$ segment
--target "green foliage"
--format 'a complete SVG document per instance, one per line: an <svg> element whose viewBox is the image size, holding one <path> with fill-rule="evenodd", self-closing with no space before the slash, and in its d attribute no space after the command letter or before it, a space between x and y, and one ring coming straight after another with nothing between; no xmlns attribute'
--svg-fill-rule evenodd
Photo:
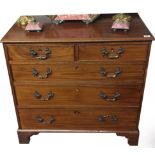
<svg viewBox="0 0 155 155"><path fill-rule="evenodd" d="M125 22L126 21L130 22L128 21L131 21L132 17L130 15L122 13L118 14L117 14L112 17L112 20L115 20L123 22L124 21Z"/></svg>

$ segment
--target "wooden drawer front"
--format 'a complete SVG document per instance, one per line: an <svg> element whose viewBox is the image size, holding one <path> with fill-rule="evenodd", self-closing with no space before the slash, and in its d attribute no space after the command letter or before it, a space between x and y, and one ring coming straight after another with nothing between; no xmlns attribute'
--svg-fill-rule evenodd
<svg viewBox="0 0 155 155"><path fill-rule="evenodd" d="M19 107L37 107L58 106L58 107L63 105L67 106L70 105L70 106L74 105L79 106L108 106L112 107L127 106L139 106L141 98L141 94L142 87L112 87L108 86L102 87L88 87L84 86L79 87L57 86L16 86L16 93L18 101Z"/></svg>
<svg viewBox="0 0 155 155"><path fill-rule="evenodd" d="M127 65L118 65L110 64L112 65L98 64L80 64L76 71L79 74L74 78L79 78L86 80L100 80L108 82L108 81L110 82L115 81L115 82L119 81L123 82L124 81L128 81L132 80L136 81L137 80L138 82L142 80L143 80L144 72L144 65L133 65L135 64ZM82 78L81 76L82 74Z"/></svg>
<svg viewBox="0 0 155 155"><path fill-rule="evenodd" d="M79 130L101 130L108 129L112 130L121 129L127 129L127 130L136 128L137 116L138 109L129 109L131 108L125 109L108 109L104 108L106 109L19 109L19 112L21 124L22 129L51 129L70 130L74 130L72 129Z"/></svg>
<svg viewBox="0 0 155 155"><path fill-rule="evenodd" d="M70 45L51 46L49 45L38 45L34 44L30 45L21 44L19 45L7 45L8 55L9 53L9 59L12 61L19 61L24 62L22 61L39 62L49 62L47 63L58 61L74 61L74 46Z"/></svg>
<svg viewBox="0 0 155 155"><path fill-rule="evenodd" d="M57 79L61 79L60 80L64 79L91 80L99 80L104 83L104 81L107 82L135 82L143 82L144 70L144 66L142 65L98 65L90 64L84 65L85 64L81 65L12 65L13 79L16 80L32 80L36 81L40 80L45 81ZM48 75L47 71L48 72L50 73Z"/></svg>
<svg viewBox="0 0 155 155"><path fill-rule="evenodd" d="M147 56L147 52L149 47L148 45L120 45L122 44L114 45L105 45L107 44L100 45L102 44L96 45L92 45L86 44L84 45L80 45L79 48L79 60L84 61L100 61L109 62L107 61L118 62L135 61L146 61ZM122 49L122 54L121 52Z"/></svg>

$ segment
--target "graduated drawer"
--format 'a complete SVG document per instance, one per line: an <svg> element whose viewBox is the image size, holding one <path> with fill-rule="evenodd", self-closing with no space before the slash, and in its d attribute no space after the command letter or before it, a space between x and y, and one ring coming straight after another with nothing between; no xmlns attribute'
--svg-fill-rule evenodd
<svg viewBox="0 0 155 155"><path fill-rule="evenodd" d="M130 129L136 129L137 124L138 110L138 109L131 108L110 109L112 108L97 109L93 108L93 109L86 108L88 109L79 109L75 108L77 109L19 109L19 113L21 125L22 130L23 129L51 129L56 130L54 129L61 130L102 130L109 129L107 130L125 129L129 130Z"/></svg>
<svg viewBox="0 0 155 155"><path fill-rule="evenodd" d="M34 62L46 62L51 63L49 62L67 61L74 61L74 46L72 45L57 45L41 44L43 45L37 44L18 44L14 45L6 45L10 61L17 61L21 62L25 61Z"/></svg>
<svg viewBox="0 0 155 155"><path fill-rule="evenodd" d="M130 106L134 106L138 107L140 104L142 92L142 87L140 86L130 87L124 86L106 86L100 87L92 86L81 86L77 87L69 86L42 86L44 85L38 86L40 85L32 86L27 86L21 85L23 86L17 86L15 87L18 104L19 107L46 107L55 106L59 107L64 106L82 106L80 107L87 106L105 106L116 107L125 106L123 107Z"/></svg>
<svg viewBox="0 0 155 155"><path fill-rule="evenodd" d="M82 61L101 61L108 62L110 61L119 63L124 62L131 61L146 61L147 57L147 53L149 48L149 45L145 44L123 44L120 43L116 44L94 44L96 45L87 44L79 45L79 60Z"/></svg>
<svg viewBox="0 0 155 155"><path fill-rule="evenodd" d="M67 65L63 64L65 65L11 65L13 75L13 79L18 81L19 80L26 80L37 81L42 80L40 81L59 80L65 79L74 80L97 80L102 82L103 83L109 82L113 82L117 84L117 82L122 82L120 83L127 82L132 82L137 83L135 82L142 83L143 82L144 74L144 65L136 65L132 64L128 65L106 65L98 64L100 65L94 64L87 64Z"/></svg>

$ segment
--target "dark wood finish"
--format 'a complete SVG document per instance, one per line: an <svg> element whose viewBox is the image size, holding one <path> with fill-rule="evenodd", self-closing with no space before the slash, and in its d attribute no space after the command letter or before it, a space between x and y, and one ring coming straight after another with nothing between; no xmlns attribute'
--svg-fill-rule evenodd
<svg viewBox="0 0 155 155"><path fill-rule="evenodd" d="M30 138L31 136L39 134L39 132L27 132L21 131L17 131L19 140L20 145L21 144L28 144L30 142Z"/></svg>
<svg viewBox="0 0 155 155"><path fill-rule="evenodd" d="M98 65L94 64L83 64L77 63L75 64L67 64L69 65L64 64L58 65L59 64L53 65L40 65L38 66L37 64L33 65L11 65L13 75L13 79L16 81L28 81L26 80L35 81L39 81L41 82L57 80L73 80L71 79L78 80L91 80L100 81L101 83L105 83L107 82L115 84L117 82L123 81L125 83L136 83L143 82L144 80L144 65L138 65L134 64L126 65L108 65L102 64ZM39 76L34 76L32 75L32 71L33 69L37 70L38 73L42 75L43 74L48 70L49 67L52 71L51 74L45 79L41 79L37 77ZM114 75L118 68L119 68L121 72L118 76L112 78L108 76L111 74ZM106 73L105 76L102 72L103 68L104 69Z"/></svg>
<svg viewBox="0 0 155 155"><path fill-rule="evenodd" d="M12 61L25 61L42 63L40 62L42 61L46 63L54 62L67 61L74 61L74 46L69 44L65 45L60 44L56 45L46 44L41 45L37 44L36 45L32 44L25 45L25 44L17 44L13 45L7 45L6 47L8 51L9 56L9 60ZM47 48L50 52L49 56L46 59L42 60L35 58L38 56L34 56L34 58L31 54L31 50L33 50L39 55L45 55L44 53Z"/></svg>
<svg viewBox="0 0 155 155"><path fill-rule="evenodd" d="M17 97L18 101L18 107L35 107L37 106L42 108L51 106L53 107L70 106L74 105L75 106L79 106L83 107L88 106L99 106L103 107L104 106L114 107L129 106L127 107L133 106L137 107L141 104L140 100L142 92L142 90L141 92L142 86L138 87L128 87L130 86L122 87L114 86L94 87L88 86L90 87L82 86L76 86L78 87L68 86L47 86L43 88L43 86L35 85L37 86L32 86L28 85L30 86L19 86L15 87ZM100 93L104 92L106 96L113 97L117 91L118 92L120 93L120 97L117 98L116 101L111 101L104 99L101 98ZM48 93L50 92L54 93L54 97L51 97L48 101L40 100L42 99L36 97L34 94L36 91L40 94L41 94L43 98L47 98Z"/></svg>
<svg viewBox="0 0 155 155"><path fill-rule="evenodd" d="M17 98L15 94L15 90L13 85L13 81L12 74L9 62L8 53L4 51L7 51L6 48L5 44L3 44L4 52L6 60L6 64L8 69L8 75L10 80L10 84L12 92L13 98L15 109L16 114L19 128L21 128L21 123L20 122L19 115L17 107Z"/></svg>
<svg viewBox="0 0 155 155"><path fill-rule="evenodd" d="M154 39L152 35L147 28L137 13L130 14L133 18L131 25L131 30L128 32L114 32L111 30L112 20L112 16L115 14L105 14L101 16L94 23L87 25L80 21L70 22L66 22L60 25L50 24L52 22L47 17L43 16L38 17L41 22L45 23L44 30L40 33L32 33L24 32L22 28L15 24L13 26L9 31L10 32L6 34L2 40L2 42L10 43L14 43L18 42L23 43L23 42L30 43L36 43L45 42L43 43L52 42L88 42L115 41L150 41ZM147 39L144 35L151 35Z"/></svg>
<svg viewBox="0 0 155 155"><path fill-rule="evenodd" d="M79 108L66 109L62 109L58 108L60 109L21 109L19 110L19 114L21 119L22 129L46 129L75 130L122 130L133 130L136 128L135 123L136 125L137 115L137 108L114 108L116 109L108 108L101 108L97 109L93 108L94 109L88 108L84 109L86 108L79 109ZM106 118L103 120L99 120L100 115L101 116L116 116L117 120L112 122L111 118ZM44 121L38 121L37 119L38 117L45 120ZM49 121L52 116L55 120L52 122Z"/></svg>
<svg viewBox="0 0 155 155"><path fill-rule="evenodd" d="M120 133L115 133L119 136L125 136L128 140L128 144L130 145L134 145L132 146L138 145L139 137L139 130L135 131L128 132Z"/></svg>
<svg viewBox="0 0 155 155"><path fill-rule="evenodd" d="M144 61L142 62L146 61L147 49L148 51L149 45L145 45L140 44L140 43L136 45L132 45L131 43L123 45L121 44L123 43L111 44L108 45L105 43L101 44L97 44L93 45L88 44L80 45L79 48L79 60L82 61L101 61L120 62L124 62L126 63L128 61ZM116 59L109 59L105 56L102 55L102 50L105 49L109 52L111 53L113 49L113 52L117 53L120 48L122 48L124 49L124 53L120 54L118 58Z"/></svg>
<svg viewBox="0 0 155 155"><path fill-rule="evenodd" d="M46 16L37 16L37 18L45 24L43 32L38 33L34 32L30 33L26 32L16 24L15 24L3 38L4 48L16 110L19 127L18 133L19 139L19 143L29 143L31 136L40 132L109 132L116 133L120 136L125 136L128 140L129 145L138 145L139 132L138 127L145 83L151 43L154 38L140 18L139 14L130 14L133 18L130 31L126 32L122 31L113 32L111 29L112 22L111 18L114 14L101 15L94 23L87 25L79 21L68 22L58 25L51 24L51 22Z"/></svg>
<svg viewBox="0 0 155 155"><path fill-rule="evenodd" d="M94 130L57 130L59 129L53 130L44 130L46 129L42 130L33 130L30 129L26 130L19 130L17 131L19 140L20 145L21 144L28 144L30 141L31 136L36 135L40 133L84 133L82 132L89 133L111 133L116 132L116 135L119 136L123 136L127 138L128 142L128 144L133 146L138 145L139 135L139 130L133 131L126 131L122 132L121 130L117 130L113 131L109 130L108 131L104 130L105 131L101 130L100 131Z"/></svg>

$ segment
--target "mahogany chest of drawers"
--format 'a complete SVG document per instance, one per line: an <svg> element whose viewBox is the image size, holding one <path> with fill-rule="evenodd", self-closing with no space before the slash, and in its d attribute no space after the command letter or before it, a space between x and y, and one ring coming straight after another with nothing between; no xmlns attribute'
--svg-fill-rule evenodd
<svg viewBox="0 0 155 155"><path fill-rule="evenodd" d="M111 29L113 14L102 15L93 23L87 25L79 21L67 22L57 25L51 24L49 19L44 16L37 16L38 19L45 23L44 28L42 32L26 32L15 23L2 40L4 47L15 106L19 127L18 131L19 143L29 143L31 136L42 132L106 132L115 133L120 136L126 136L130 145L138 145L139 132L138 127L143 96L151 43L154 39L152 35L141 20L138 14L130 14L133 18L130 31L126 32L120 31L113 32Z"/></svg>

